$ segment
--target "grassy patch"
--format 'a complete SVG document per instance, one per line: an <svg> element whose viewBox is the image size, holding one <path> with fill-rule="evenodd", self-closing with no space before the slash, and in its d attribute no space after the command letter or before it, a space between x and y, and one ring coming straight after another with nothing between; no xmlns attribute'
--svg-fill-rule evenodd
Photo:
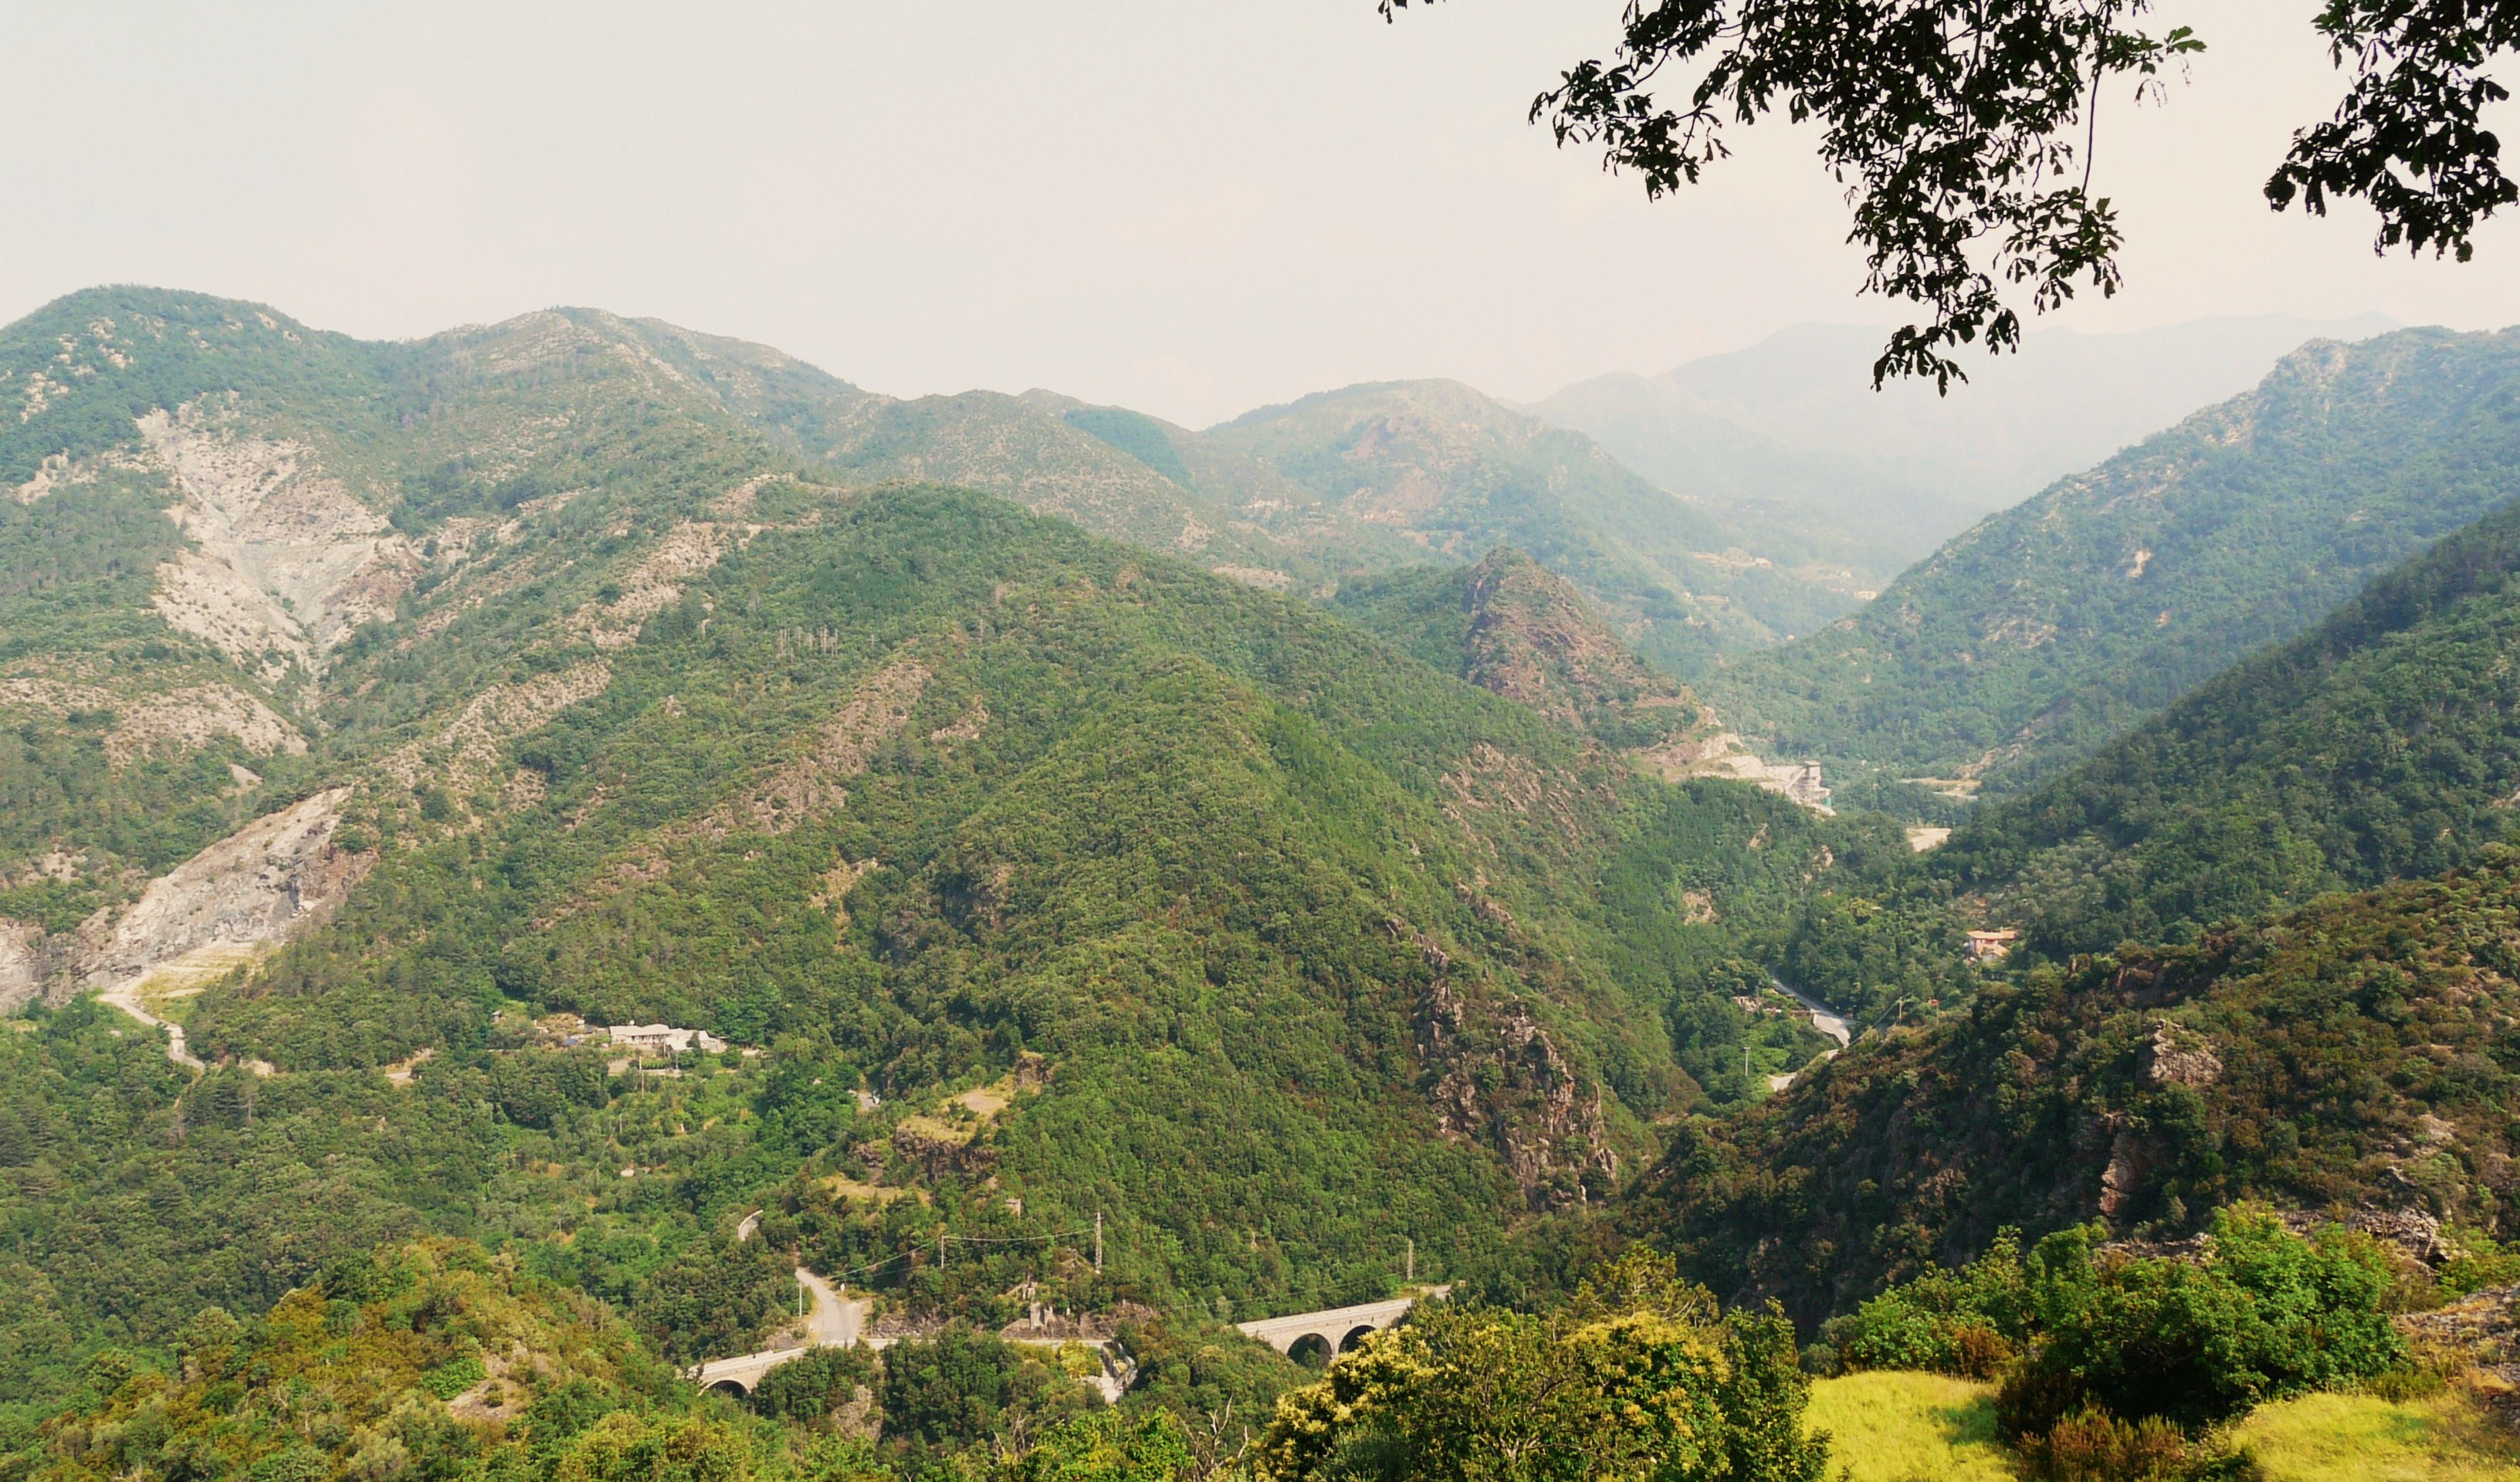
<svg viewBox="0 0 2520 1482"><path fill-rule="evenodd" d="M1806 1423L1832 1432L1831 1476L1842 1466L1851 1482L1902 1482L1928 1477L1939 1482L2013 1482L2014 1472L1997 1439L1991 1386L1936 1373L1901 1371L1865 1371L1814 1383Z"/></svg>
<svg viewBox="0 0 2520 1482"><path fill-rule="evenodd" d="M2260 1408L2235 1426L2236 1434L2253 1447L2270 1482L2458 1482L2520 1478L2520 1446L2463 1393L2454 1389L2441 1395L2400 1403L2359 1395L2316 1394Z"/></svg>
<svg viewBox="0 0 2520 1482"><path fill-rule="evenodd" d="M2520 1482L2520 1442L2456 1388L2441 1395L2398 1403L2362 1395L2320 1393L2259 1408L2233 1426L2232 1435L2248 1445L2272 1482ZM2011 1482L2017 1475L2008 1453L1998 1444L1990 1386L1933 1373L1876 1370L1818 1381L1813 1387L1806 1423L1832 1432L1831 1477L1842 1467L1851 1482L1903 1482L1922 1478L1962 1482Z"/></svg>

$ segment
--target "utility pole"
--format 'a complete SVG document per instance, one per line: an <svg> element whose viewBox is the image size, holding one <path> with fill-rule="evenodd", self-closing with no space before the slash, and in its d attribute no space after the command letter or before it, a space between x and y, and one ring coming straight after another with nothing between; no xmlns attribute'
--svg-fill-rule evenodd
<svg viewBox="0 0 2520 1482"><path fill-rule="evenodd" d="M1099 1274L1103 1270L1102 1213L1099 1208L1096 1215L1095 1234L1095 1250L1094 1263L1095 1271Z"/></svg>
<svg viewBox="0 0 2520 1482"><path fill-rule="evenodd" d="M947 1268L946 1235L941 1229L937 1240L939 1254L938 1259L938 1268L941 1273Z"/></svg>
<svg viewBox="0 0 2520 1482"><path fill-rule="evenodd" d="M1409 1237L1406 1242L1407 1248L1405 1259L1405 1280L1414 1283L1414 1237Z"/></svg>

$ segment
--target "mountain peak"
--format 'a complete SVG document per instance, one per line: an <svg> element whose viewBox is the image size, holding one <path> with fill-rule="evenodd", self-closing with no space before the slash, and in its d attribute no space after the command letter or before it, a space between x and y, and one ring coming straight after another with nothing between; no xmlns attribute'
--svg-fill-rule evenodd
<svg viewBox="0 0 2520 1482"><path fill-rule="evenodd" d="M1561 724L1598 733L1608 720L1622 731L1642 729L1676 734L1694 727L1701 710L1686 687L1644 663L1585 602L1575 587L1515 547L1499 546L1464 573L1462 602L1469 620L1463 677Z"/></svg>

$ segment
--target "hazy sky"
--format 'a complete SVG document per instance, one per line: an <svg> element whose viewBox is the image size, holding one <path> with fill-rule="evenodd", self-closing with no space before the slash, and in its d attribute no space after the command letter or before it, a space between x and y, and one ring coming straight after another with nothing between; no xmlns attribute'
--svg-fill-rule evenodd
<svg viewBox="0 0 2520 1482"><path fill-rule="evenodd" d="M1652 371L1804 321L1886 321L1893 311L1862 300L1842 204L1803 140L1779 125L1750 131L1708 185L1661 204L1523 122L1530 95L1612 37L1616 0L1453 0L1383 25L1369 0L929 0L783 4L8 4L13 139L0 163L0 318L94 282L141 281L262 299L326 329L399 337L558 303L592 304L774 343L870 387L896 393L1044 385L1201 425L1262 402L1359 380L1445 374L1518 399L1610 369ZM2101 332L2225 313L2386 314L2479 329L2520 321L2520 219L2497 223L2469 267L2374 259L2361 211L2318 222L2268 213L2256 193L2293 126L2328 111L2341 89L2298 5L2225 0L2190 15L2213 46L2165 110L2105 99L2099 174L2130 225L2129 292L2050 321Z"/></svg>

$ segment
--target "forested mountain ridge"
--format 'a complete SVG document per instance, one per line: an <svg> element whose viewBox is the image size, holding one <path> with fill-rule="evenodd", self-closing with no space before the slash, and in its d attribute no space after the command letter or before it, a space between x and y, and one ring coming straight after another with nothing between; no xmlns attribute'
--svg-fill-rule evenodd
<svg viewBox="0 0 2520 1482"><path fill-rule="evenodd" d="M1645 662L1615 634L1573 583L1509 546L1499 546L1471 567L1412 567L1389 575L1353 577L1341 585L1335 608L1431 664L1590 737L1648 774L1672 781L1697 777L1727 777L1749 782L1826 812L1826 790L1811 768L1762 760L1678 681Z"/></svg>
<svg viewBox="0 0 2520 1482"><path fill-rule="evenodd" d="M1404 382L1328 391L1198 432L1132 411L1037 390L1017 396L979 391L903 401L868 392L776 351L642 320L621 327L717 394L731 411L850 483L926 479L991 491L1101 533L1191 560L1254 586L1330 592L1345 575L1439 561L1467 561L1500 542L1523 546L1618 615L1629 639L1676 669L1813 627L1853 606L1854 573L1813 559L1811 532L1791 519L1708 509L1662 493L1617 465L1581 434L1555 430L1456 382Z"/></svg>
<svg viewBox="0 0 2520 1482"><path fill-rule="evenodd" d="M1665 488L1724 505L1763 504L1788 519L1822 514L1844 532L1847 559L1879 572L1879 586L1970 523L2260 381L2281 356L2316 338L2358 340L2398 327L2380 316L2331 322L2269 315L2210 319L2136 333L2100 335L2034 328L2017 354L1979 358L1966 385L1944 397L1928 384L1871 386L1868 373L1885 332L1881 327L1804 325L1778 332L1746 348L1693 360L1655 376L1608 375L1578 382L1525 408L1553 425L1587 432L1622 463Z"/></svg>
<svg viewBox="0 0 2520 1482"><path fill-rule="evenodd" d="M2520 649L2520 506L2506 505L2379 577L2311 633L2233 667L2054 782L1978 812L1932 863L1960 888L1983 896L1992 917L2026 929L2030 947L2057 957L2131 940L2192 939L2204 927L2298 903L2318 892L2438 873L2509 833L2520 769L2520 687L2512 657Z"/></svg>
<svg viewBox="0 0 2520 1482"><path fill-rule="evenodd" d="M988 491L1115 539L1257 576L1282 564L1317 583L1324 569L1220 494L1174 469L1153 467L1062 416L1064 398L976 391L905 400L868 391L767 346L686 331L659 321L642 320L620 326L687 373L741 420L850 484L926 480ZM1278 571L1262 584L1284 585L1289 573Z"/></svg>
<svg viewBox="0 0 2520 1482"><path fill-rule="evenodd" d="M2520 1007L2520 858L2501 851L2475 867L2361 895L2339 896L2179 949L2132 948L1986 990L1958 1019L1862 1043L1753 1112L1680 1137L1623 1213L1627 1227L1682 1253L1684 1265L1731 1295L1774 1294L1810 1319L1847 1308L1886 1282L1974 1258L2003 1226L2038 1235L2098 1217L2142 1238L2186 1235L2218 1205L2248 1196L2297 1210L2403 1209L2506 1238L2520 1223L2508 1110L2520 1094L2508 1031Z"/></svg>
<svg viewBox="0 0 2520 1482"><path fill-rule="evenodd" d="M1629 643L1649 659L1684 678L1722 653L1771 643L1817 626L1856 605L1854 572L1814 558L1804 532L1786 522L1749 518L1664 492L1622 467L1582 434L1553 428L1455 382L1365 383L1256 410L1203 434L1203 441L1260 462L1356 520L1400 531L1431 554L1467 562L1500 544L1515 546L1579 587Z"/></svg>
<svg viewBox="0 0 2520 1482"><path fill-rule="evenodd" d="M1384 1292L1412 1239L1421 1272L1470 1267L1534 1211L1598 1202L1657 1146L1656 1117L1751 1090L1812 1053L1808 1034L1732 1008L1752 960L1846 920L1898 837L1721 781L1665 786L1586 734L1425 665L1337 615L962 489L856 485L760 425L792 397L770 373L698 372L690 344L592 311L551 313L405 345L360 345L245 304L152 291L99 291L13 327L5 340L6 591L6 919L12 1003L38 1002L0 1035L0 1219L15 1233L0 1289L0 1374L30 1403L65 1392L97 1343L160 1343L205 1300L258 1312L331 1261L420 1230L470 1234L627 1311L677 1358L753 1340L791 1289L774 1248L863 1279L910 1311L995 1313L1028 1280L1059 1303L1311 1305ZM571 1036L652 1017L713 1030L752 1051L648 1078ZM1851 975L1948 969L1949 934L1880 927L1832 939ZM196 1064L94 993L182 1026ZM1105 1215L1109 1269L1080 1267L1072 1233ZM762 1238L739 1249L731 1228L757 1207ZM939 1236L994 1242L941 1262Z"/></svg>
<svg viewBox="0 0 2520 1482"><path fill-rule="evenodd" d="M1784 649L1729 659L1696 681L1708 698L1761 743L1801 754L1861 761L1961 790L2018 791L2066 767L2251 651L2307 630L2381 570L2510 499L2520 415L2520 335L2406 331L2351 346L2322 341L2289 355L2255 391L2207 412L1969 530L1896 582L1866 611Z"/></svg>
<svg viewBox="0 0 2520 1482"><path fill-rule="evenodd" d="M1343 585L1334 606L1426 662L1622 750L1681 740L1701 729L1710 719L1684 685L1642 661L1584 602L1573 586L1517 550L1502 545L1468 567L1415 567L1392 575L1352 579Z"/></svg>
<svg viewBox="0 0 2520 1482"><path fill-rule="evenodd" d="M59 1482L135 1474L358 1475L390 1470L431 1475L503 1475L540 1462L577 1474L604 1468L626 1450L667 1453L688 1475L698 1453L716 1451L723 1459L712 1474L735 1477L752 1470L764 1439L753 1428L697 1415L674 1375L618 1319L462 1241L437 1240L391 1246L340 1263L263 1312L234 1314L211 1304L186 1325L176 1344L182 1362L174 1373L151 1371L126 1351L106 1354L86 1381L87 1413L54 1424L42 1453L13 1456L22 1472Z"/></svg>

